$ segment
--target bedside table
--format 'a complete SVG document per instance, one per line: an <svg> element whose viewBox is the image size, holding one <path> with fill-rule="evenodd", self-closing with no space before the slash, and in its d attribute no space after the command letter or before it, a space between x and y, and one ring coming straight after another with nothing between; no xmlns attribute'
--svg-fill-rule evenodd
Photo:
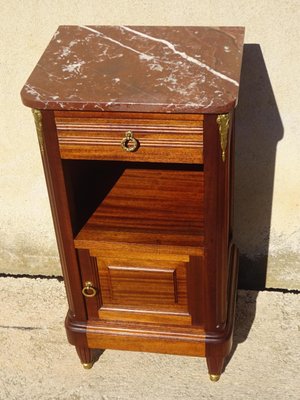
<svg viewBox="0 0 300 400"><path fill-rule="evenodd" d="M85 368L92 367L98 349L115 349L155 352L206 357L210 378L215 381L219 379L225 358L231 351L237 279L237 250L232 241L232 206L234 111L237 102L243 43L244 28L238 27L168 27L60 26L21 92L23 104L33 109L50 200L69 306L66 322L68 340L74 345Z"/></svg>

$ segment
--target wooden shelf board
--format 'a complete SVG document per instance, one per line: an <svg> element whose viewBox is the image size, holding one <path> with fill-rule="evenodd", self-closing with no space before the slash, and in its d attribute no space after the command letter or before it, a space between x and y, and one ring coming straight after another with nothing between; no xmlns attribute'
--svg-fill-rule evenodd
<svg viewBox="0 0 300 400"><path fill-rule="evenodd" d="M173 247L187 247L198 248L203 247L203 173L199 171L145 170L138 169L126 169L115 185L79 233L75 239L75 248L90 248L101 247L101 243L106 243L132 244L150 246L163 246L167 249Z"/></svg>

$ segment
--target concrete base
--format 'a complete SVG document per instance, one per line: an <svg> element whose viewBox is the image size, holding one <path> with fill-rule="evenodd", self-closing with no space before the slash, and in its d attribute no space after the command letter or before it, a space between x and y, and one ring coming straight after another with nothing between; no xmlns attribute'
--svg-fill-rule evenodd
<svg viewBox="0 0 300 400"><path fill-rule="evenodd" d="M298 399L300 391L300 381L296 378L300 367L299 317L300 295L286 293L239 291L233 353L219 382L215 384L209 380L205 360L202 358L106 350L91 370L84 370L73 347L67 343L64 327L64 319L67 309L63 283L59 282L54 279L0 278L0 339L1 343L0 362L0 399L41 400L39 399L74 400L86 399L93 400L133 400L220 399L224 400L257 399L271 400Z"/></svg>

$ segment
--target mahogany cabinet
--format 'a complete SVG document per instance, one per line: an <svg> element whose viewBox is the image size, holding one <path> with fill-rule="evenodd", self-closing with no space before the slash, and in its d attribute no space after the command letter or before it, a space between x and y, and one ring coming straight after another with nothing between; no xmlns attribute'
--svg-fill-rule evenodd
<svg viewBox="0 0 300 400"><path fill-rule="evenodd" d="M232 241L232 198L234 110L237 103L244 30L240 27L196 27L60 26L21 92L22 102L33 110L49 194L69 306L66 322L67 337L75 347L85 368L91 367L100 349L117 349L166 353L206 357L210 378L217 381L222 371L224 360L231 350L237 279L237 250Z"/></svg>

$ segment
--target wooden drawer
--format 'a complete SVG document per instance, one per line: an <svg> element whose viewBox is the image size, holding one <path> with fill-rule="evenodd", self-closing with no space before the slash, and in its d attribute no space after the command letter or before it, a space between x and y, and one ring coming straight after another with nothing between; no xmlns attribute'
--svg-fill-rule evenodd
<svg viewBox="0 0 300 400"><path fill-rule="evenodd" d="M55 111L55 118L61 157L65 159L88 159L126 161L132 161L180 163L203 163L203 116L190 114L173 114L171 118L168 114L124 113L90 112L69 112ZM133 151L126 151L126 147L131 149L134 144L138 147ZM135 139L125 139L129 131Z"/></svg>

